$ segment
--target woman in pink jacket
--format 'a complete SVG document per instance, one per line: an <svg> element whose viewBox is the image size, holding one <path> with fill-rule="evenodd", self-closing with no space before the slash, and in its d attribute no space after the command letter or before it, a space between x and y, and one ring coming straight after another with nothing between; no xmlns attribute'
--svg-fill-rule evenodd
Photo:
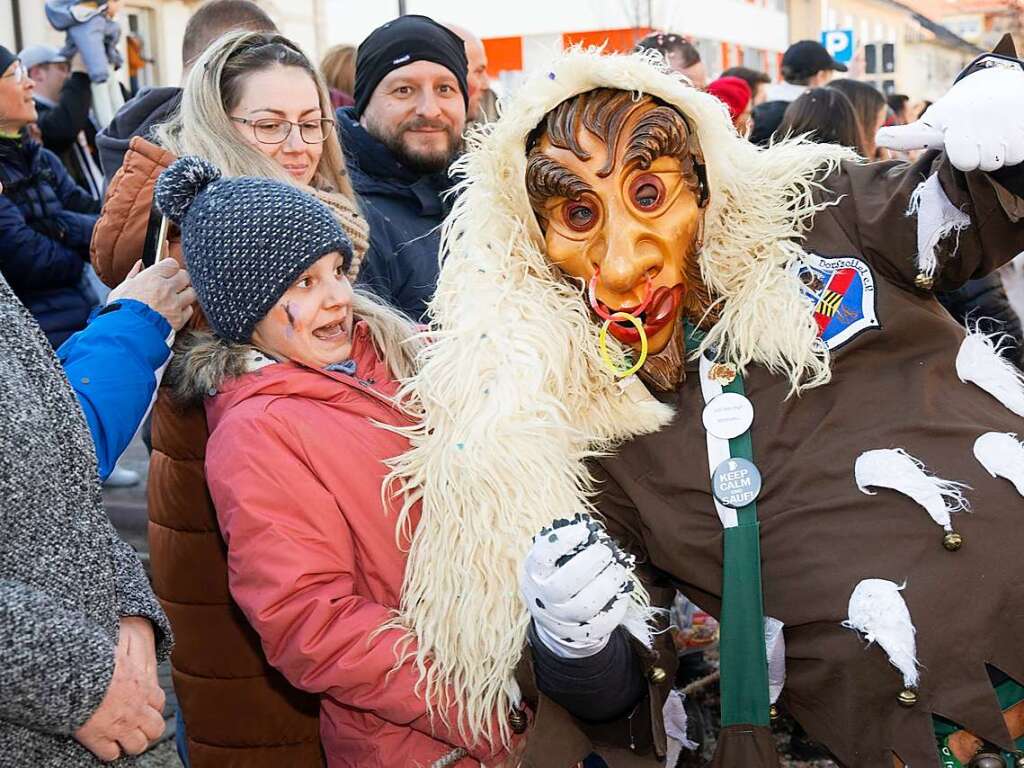
<svg viewBox="0 0 1024 768"><path fill-rule="evenodd" d="M408 449L407 439L386 427L407 427L411 420L396 402L396 378L411 373L416 350L410 322L352 289L346 274L351 258L351 245L330 212L318 200L291 186L267 179L225 177L203 160L183 157L161 176L155 194L162 213L181 225L184 259L212 333L179 340L172 372L183 394L205 395L211 436L206 451L207 479L227 546L230 592L260 636L268 659L298 688L321 694L321 743L331 768L377 768L500 765L506 756L500 747L464 743L456 728L430 716L416 689L418 674L409 663L396 668L395 643L405 635L398 629L378 630L398 608L406 557L395 537L396 509L384 509L381 491L387 460ZM457 723L458 712L449 712L448 722Z"/></svg>

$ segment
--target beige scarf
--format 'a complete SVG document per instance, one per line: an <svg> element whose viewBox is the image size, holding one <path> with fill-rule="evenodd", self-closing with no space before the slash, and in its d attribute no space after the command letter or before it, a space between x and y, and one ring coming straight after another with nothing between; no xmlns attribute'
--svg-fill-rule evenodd
<svg viewBox="0 0 1024 768"><path fill-rule="evenodd" d="M353 254L348 273L350 281L355 282L369 244L369 226L365 217L352 199L340 193L324 191L314 189L313 192L319 200L328 206L350 240L352 245Z"/></svg>

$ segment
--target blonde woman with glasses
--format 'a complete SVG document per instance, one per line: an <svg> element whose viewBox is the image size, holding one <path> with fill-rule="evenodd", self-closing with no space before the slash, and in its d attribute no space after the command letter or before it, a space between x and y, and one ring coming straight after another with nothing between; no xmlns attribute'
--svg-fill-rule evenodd
<svg viewBox="0 0 1024 768"><path fill-rule="evenodd" d="M321 755L316 698L292 689L265 661L258 639L228 595L224 549L202 468L208 433L202 408L174 402L167 388L162 386L153 412L153 452L149 478L150 545L154 588L169 612L179 641L173 660L176 689L187 727L187 746L192 768L244 761L246 766L320 766ZM113 181L92 243L93 261L106 283L117 284L136 262L166 254L181 261L179 234L172 224L167 240L162 235L164 222L152 204L155 179L178 157L190 154L211 162L226 176L254 176L275 179L303 189L325 203L353 245L353 258L346 273L354 280L367 246L367 225L355 202L334 124L329 95L320 75L296 44L277 34L233 32L219 39L197 60L186 80L179 113L156 130L152 142L137 136Z"/></svg>

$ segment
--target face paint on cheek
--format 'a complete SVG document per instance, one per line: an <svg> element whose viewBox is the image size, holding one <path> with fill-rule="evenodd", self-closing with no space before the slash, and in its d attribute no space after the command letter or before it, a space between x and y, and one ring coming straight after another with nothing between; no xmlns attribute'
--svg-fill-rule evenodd
<svg viewBox="0 0 1024 768"><path fill-rule="evenodd" d="M277 306L282 310L287 326L285 330L287 337L293 336L297 326L296 316L297 312L295 305L291 302L287 302Z"/></svg>

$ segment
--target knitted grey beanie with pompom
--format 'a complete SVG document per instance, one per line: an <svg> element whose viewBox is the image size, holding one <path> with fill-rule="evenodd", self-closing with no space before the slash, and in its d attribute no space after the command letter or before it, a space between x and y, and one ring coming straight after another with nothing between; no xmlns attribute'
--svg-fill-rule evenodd
<svg viewBox="0 0 1024 768"><path fill-rule="evenodd" d="M302 271L328 253L340 252L346 271L352 258L352 245L328 208L313 196L289 184L270 179L250 177L225 178L213 164L196 157L182 157L161 174L155 187L155 200L160 212L181 227L184 259L201 307L216 335L239 344L248 342L257 323L262 320Z"/></svg>

